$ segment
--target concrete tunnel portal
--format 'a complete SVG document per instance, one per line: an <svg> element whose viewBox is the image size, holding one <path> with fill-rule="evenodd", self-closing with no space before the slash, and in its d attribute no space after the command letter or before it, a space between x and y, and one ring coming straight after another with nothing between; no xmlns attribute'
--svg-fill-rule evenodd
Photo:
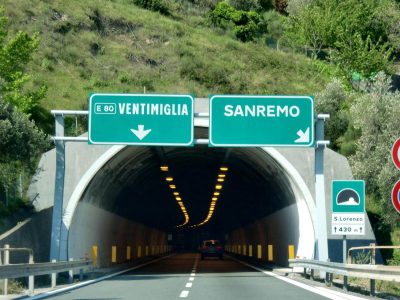
<svg viewBox="0 0 400 300"><path fill-rule="evenodd" d="M155 246L169 244L179 251L195 250L203 239L220 239L227 245L251 245L255 250L258 244L264 246L263 255L266 259L266 245L271 244L274 248L274 263L287 265L288 253L288 245L294 245L296 256L313 258L315 235L313 221L314 200L306 185L301 181L301 177L279 153L271 148L211 148L206 145L196 145L192 147L127 147L115 146L103 155L103 159L84 176L72 195L65 212L63 221L65 226L62 242L66 243L67 257L82 257L84 253L90 253L92 245L98 246L98 261L100 265L110 265L111 246L118 246L118 261L124 261L126 257L125 249L129 244L132 248L134 258L137 246ZM225 180L212 217L207 224L193 228L187 226L175 228L184 222L184 216L166 180L167 174L172 177L190 218L188 225L199 224L207 216L215 187L220 166L228 167ZM206 128L196 127L196 136L206 136ZM167 165L169 169L168 174L160 170L161 165Z"/></svg>

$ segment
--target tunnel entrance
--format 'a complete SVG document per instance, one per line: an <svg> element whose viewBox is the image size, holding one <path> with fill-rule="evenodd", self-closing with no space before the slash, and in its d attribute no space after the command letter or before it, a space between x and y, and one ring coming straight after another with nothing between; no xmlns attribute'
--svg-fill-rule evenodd
<svg viewBox="0 0 400 300"><path fill-rule="evenodd" d="M315 237L312 218L313 201L304 191L304 186L293 173L270 148L211 148L205 145L197 145L193 147L123 147L115 146L91 174L85 178L71 198L68 205L64 220L67 234L64 239L67 244L68 256L78 257L90 252L92 244L103 250L99 255L99 264L108 265L112 246L117 245L122 249L129 245L136 249L136 245L156 245L169 244L179 251L196 250L203 239L218 239L227 245L274 245L274 262L285 265L288 257L288 245L293 245L297 256L313 258ZM220 192L212 216L203 226L192 226L203 223L209 213L221 167L227 168ZM189 219L185 226L178 226L185 223L185 215L175 199L178 192ZM171 188L167 178L172 178L176 189ZM161 166L168 166L167 172L160 169Z"/></svg>

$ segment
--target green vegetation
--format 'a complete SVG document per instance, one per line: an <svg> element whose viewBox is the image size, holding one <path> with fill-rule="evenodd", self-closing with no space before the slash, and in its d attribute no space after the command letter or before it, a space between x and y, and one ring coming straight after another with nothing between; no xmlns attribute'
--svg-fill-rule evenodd
<svg viewBox="0 0 400 300"><path fill-rule="evenodd" d="M30 33L40 32L40 42L34 58L28 66L29 73L35 74L33 86L48 86L46 97L40 102L48 109L62 108L67 109L78 109L86 106L88 93L95 91L138 92L181 93L193 93L200 97L205 97L212 93L313 94L322 88L329 78L313 61L298 54L272 51L261 44L244 44L221 32L209 27L205 17L214 4L210 1L209 5L183 1L179 6L176 2L170 3L172 17L167 17L151 11L142 9L127 0L104 1L94 0L84 2L75 0L67 3L60 1L49 2L36 0L32 1L22 0L17 2L6 0L4 5L10 20L10 30L15 32L21 29ZM196 11L198 18L186 17L186 13Z"/></svg>
<svg viewBox="0 0 400 300"><path fill-rule="evenodd" d="M390 159L391 144L400 136L398 124L400 93L392 91L390 77L395 72L400 52L400 11L398 1L390 0L167 0L95 0L83 1L3 0L2 4L9 22L5 28L6 19L0 18L0 94L9 106L5 105L7 111L33 130L26 118L33 120L46 132L52 132L52 119L48 113L49 109L79 109L87 107L87 95L91 92L123 92L192 93L199 97L206 97L210 94L316 94L316 111L332 114L325 131L333 149L349 157L355 177L367 180L368 195L367 208L379 242L399 244L400 216L391 208L390 193L393 184L399 177ZM400 263L400 255L395 251L386 257L393 264ZM27 164L22 159L14 158L13 164ZM82 123L73 133L84 131ZM36 154L31 151L31 162ZM15 60L8 60L10 54Z"/></svg>
<svg viewBox="0 0 400 300"><path fill-rule="evenodd" d="M0 203L0 216L6 216L25 206L22 189L22 175L33 172L36 166L36 158L47 146L48 142L44 133L29 118L34 112L38 111L39 101L44 95L46 89L43 85L36 90L25 88L31 77L25 72L25 66L31 59L32 53L37 48L38 40L36 36L30 36L26 33L21 31L14 36L6 39L8 33L6 29L7 19L2 15L4 11L0 10L0 191L5 194L5 203ZM16 185L17 181L19 183L18 194Z"/></svg>

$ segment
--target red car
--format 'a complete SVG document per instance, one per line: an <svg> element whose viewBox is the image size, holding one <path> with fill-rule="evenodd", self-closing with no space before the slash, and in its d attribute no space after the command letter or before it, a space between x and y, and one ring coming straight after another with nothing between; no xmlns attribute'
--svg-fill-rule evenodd
<svg viewBox="0 0 400 300"><path fill-rule="evenodd" d="M201 258L203 261L205 257L218 257L221 261L223 258L224 249L221 243L217 240L206 240L204 241L203 241L201 246L200 248Z"/></svg>

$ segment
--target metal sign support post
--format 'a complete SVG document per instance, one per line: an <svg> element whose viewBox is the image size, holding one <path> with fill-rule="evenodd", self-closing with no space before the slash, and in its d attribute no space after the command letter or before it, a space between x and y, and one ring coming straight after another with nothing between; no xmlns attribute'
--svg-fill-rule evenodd
<svg viewBox="0 0 400 300"><path fill-rule="evenodd" d="M61 230L62 222L63 200L64 188L65 166L65 144L63 140L55 140L56 152L56 171L55 182L54 201L52 219L51 240L50 257L50 261L54 260L59 261L60 257L60 250ZM56 137L64 137L64 114L55 114L55 133Z"/></svg>
<svg viewBox="0 0 400 300"><path fill-rule="evenodd" d="M345 235L343 235L343 264L347 264L347 236ZM343 276L343 287L345 291L348 291L348 276Z"/></svg>
<svg viewBox="0 0 400 300"><path fill-rule="evenodd" d="M329 257L328 254L327 229L326 212L325 189L324 166L324 151L327 145L329 145L329 141L324 140L324 126L325 120L329 118L329 115L321 114L317 116L316 129L315 156L315 187L316 209L316 219L317 223L316 230L317 239L316 258L320 261L327 262ZM325 272L320 272L320 277L325 279Z"/></svg>

